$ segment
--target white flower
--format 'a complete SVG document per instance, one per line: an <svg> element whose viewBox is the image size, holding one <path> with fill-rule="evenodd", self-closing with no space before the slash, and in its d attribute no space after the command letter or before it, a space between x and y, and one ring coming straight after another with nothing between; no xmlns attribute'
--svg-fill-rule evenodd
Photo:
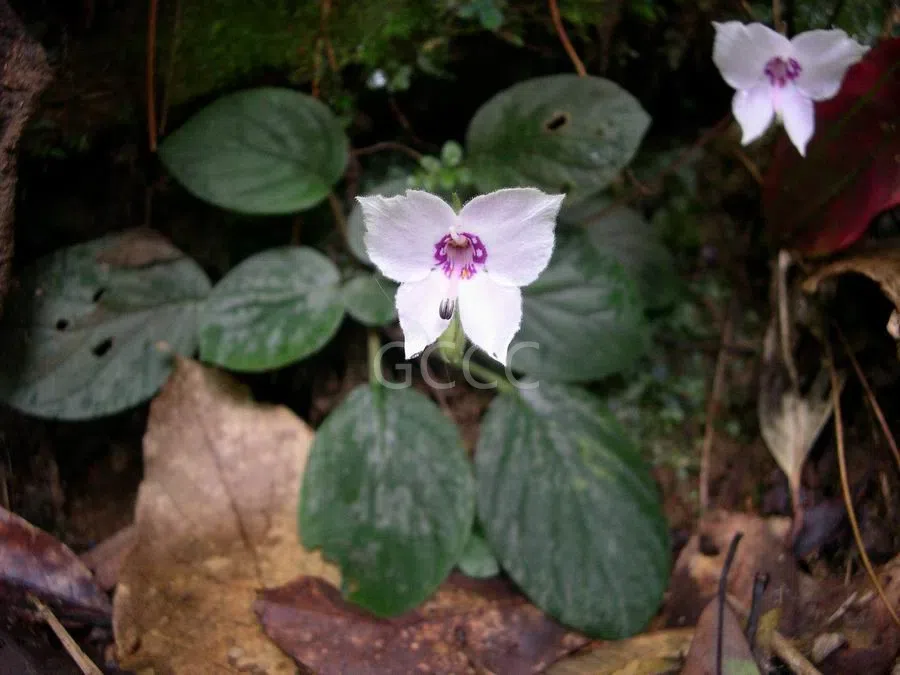
<svg viewBox="0 0 900 675"><path fill-rule="evenodd" d="M815 122L813 102L830 99L837 94L847 69L861 59L867 48L857 43L840 30L815 30L799 34L791 40L760 23L745 25L733 21L724 23L713 23L716 33L713 50L713 60L727 83L736 90L732 106L734 115L743 130L742 144L746 145L762 135L776 115L781 119L789 137L801 155L805 155L806 147L813 134Z"/></svg>
<svg viewBox="0 0 900 675"><path fill-rule="evenodd" d="M519 328L522 311L521 287L533 282L548 264L553 249L555 220L565 195L548 195L535 188L511 188L476 197L467 203L458 215L444 200L424 191L408 190L404 195L388 198L378 196L357 198L361 205L366 229L365 243L370 258L385 276L401 283L396 298L399 321L405 337L406 359L420 353L444 333L457 306L462 329L471 341L499 362L506 364L508 346Z"/></svg>

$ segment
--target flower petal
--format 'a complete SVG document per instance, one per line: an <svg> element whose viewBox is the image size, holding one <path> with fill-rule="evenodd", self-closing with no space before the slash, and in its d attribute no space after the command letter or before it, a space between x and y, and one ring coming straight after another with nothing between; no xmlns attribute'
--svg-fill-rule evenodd
<svg viewBox="0 0 900 675"><path fill-rule="evenodd" d="M478 235L484 244L487 252L485 268L495 282L507 285L523 286L533 282L547 265L553 250L555 221L565 195L548 195L535 188L509 188L476 197L464 206L460 214L461 229Z"/></svg>
<svg viewBox="0 0 900 675"><path fill-rule="evenodd" d="M760 137L770 125L774 116L774 111L771 86L767 82L763 82L748 90L740 90L735 93L732 104L733 113L742 130L742 144L747 145Z"/></svg>
<svg viewBox="0 0 900 675"><path fill-rule="evenodd" d="M815 30L802 33L794 37L791 42L794 50L794 55L802 69L794 83L803 94L814 101L826 100L835 96L839 90L844 76L849 67L861 59L868 49L849 37L843 30Z"/></svg>
<svg viewBox="0 0 900 675"><path fill-rule="evenodd" d="M805 156L807 144L813 135L815 124L814 105L812 101L802 93L794 86L789 85L780 91L780 96L777 102L778 110L789 138L796 147L801 156Z"/></svg>
<svg viewBox="0 0 900 675"><path fill-rule="evenodd" d="M379 196L357 198L362 208L366 230L364 240L369 257L385 276L399 282L417 281L425 278L434 265L434 246L457 222L456 214L450 206L438 197L423 191L409 190L403 195L387 198Z"/></svg>
<svg viewBox="0 0 900 675"><path fill-rule="evenodd" d="M508 348L520 325L522 314L521 290L517 286L499 285L486 275L478 274L459 285L459 308L461 324L465 333L472 342L501 364L506 365Z"/></svg>
<svg viewBox="0 0 900 675"><path fill-rule="evenodd" d="M399 286L396 296L396 303L400 325L404 335L405 358L409 359L420 353L439 338L449 324L449 320L440 318L439 308L448 288L448 278L439 270L434 270L424 280L403 283Z"/></svg>
<svg viewBox="0 0 900 675"><path fill-rule="evenodd" d="M726 82L736 90L749 90L762 81L765 76L764 70L767 63L772 58L789 56L791 52L791 43L782 35L760 23L745 25L734 20L726 23L712 22L716 32L713 48L713 60Z"/></svg>

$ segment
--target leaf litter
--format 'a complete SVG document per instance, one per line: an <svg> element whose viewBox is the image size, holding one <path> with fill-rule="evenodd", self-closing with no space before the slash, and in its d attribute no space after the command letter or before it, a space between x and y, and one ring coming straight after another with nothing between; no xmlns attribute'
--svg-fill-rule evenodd
<svg viewBox="0 0 900 675"><path fill-rule="evenodd" d="M188 673L235 672L294 673L294 663L264 636L251 610L258 590L284 584L303 572L337 582L338 570L299 545L296 526L298 485L314 433L285 407L256 404L232 378L189 360L178 359L172 376L152 404L144 442L145 474L135 507L135 544L123 561L113 605L113 624L121 666L128 669L153 668L159 672Z"/></svg>

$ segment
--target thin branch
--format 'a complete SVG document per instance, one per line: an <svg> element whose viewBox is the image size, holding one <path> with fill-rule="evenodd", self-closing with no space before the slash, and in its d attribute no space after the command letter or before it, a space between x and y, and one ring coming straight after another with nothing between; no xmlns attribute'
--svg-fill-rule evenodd
<svg viewBox="0 0 900 675"><path fill-rule="evenodd" d="M754 180L759 185L763 185L764 179L761 172L754 162L751 160L741 148L736 146L737 147L732 148L732 152L736 158L740 161Z"/></svg>
<svg viewBox="0 0 900 675"><path fill-rule="evenodd" d="M583 77L587 75L586 69L583 63L577 54L565 30L557 3L557 0L548 0L549 8L554 26L564 49L572 62L575 69L579 76Z"/></svg>
<svg viewBox="0 0 900 675"><path fill-rule="evenodd" d="M827 21L826 27L832 27L837 21L843 9L845 4L845 0L837 0Z"/></svg>
<svg viewBox="0 0 900 675"><path fill-rule="evenodd" d="M328 200L335 223L345 245L349 246L349 234L347 220L344 214L342 205L338 198L333 192L329 192L328 196Z"/></svg>
<svg viewBox="0 0 900 675"><path fill-rule="evenodd" d="M149 7L146 62L146 91L147 119L149 148L151 152L156 152L157 146L157 130L155 90L155 75L156 43L158 7L158 0L149 0Z"/></svg>
<svg viewBox="0 0 900 675"><path fill-rule="evenodd" d="M719 414L724 391L724 383L727 364L730 354L727 346L732 342L733 330L734 301L732 301L725 316L712 384L710 396L707 403L705 428L701 455L699 483L699 499L701 512L705 512L709 506L709 479L712 448L715 438L715 425Z"/></svg>
<svg viewBox="0 0 900 675"><path fill-rule="evenodd" d="M158 136L164 136L170 104L172 84L174 80L175 69L181 22L181 4L180 0L174 0L172 30L170 41L167 66L163 87L163 91L158 129Z"/></svg>
<svg viewBox="0 0 900 675"><path fill-rule="evenodd" d="M30 601L34 605L42 619L46 622L60 641L66 651L80 669L84 675L104 675L101 671L83 651L49 608L35 596L29 596Z"/></svg>
<svg viewBox="0 0 900 675"><path fill-rule="evenodd" d="M844 500L847 514L862 562L872 583L896 625L900 628L900 619L888 598L876 574L864 545L858 522L853 506L847 468L842 416L840 405L840 382L834 362L831 345L826 337L825 341L826 359L828 364L831 380L831 393L834 411L834 423L841 483Z"/></svg>
<svg viewBox="0 0 900 675"><path fill-rule="evenodd" d="M881 408L874 393L857 360L845 336L839 326L836 326L838 335L860 382L893 454L899 470L900 468L900 450L892 433Z"/></svg>
<svg viewBox="0 0 900 675"><path fill-rule="evenodd" d="M773 25L776 31L784 35L786 34L786 27L783 20L782 11L781 0L772 0L772 9Z"/></svg>
<svg viewBox="0 0 900 675"><path fill-rule="evenodd" d="M386 150L392 150L402 152L406 154L417 162L424 156L421 153L410 147L400 143L391 141L384 141L352 150L351 154L357 157Z"/></svg>
<svg viewBox="0 0 900 675"><path fill-rule="evenodd" d="M584 224L588 225L599 221L603 219L616 209L629 203L649 190L651 195L662 191L665 178L676 171L688 161L694 153L705 145L725 129L730 122L732 117L729 112L712 127L708 129L689 147L684 149L675 160L662 169L647 183L641 185L639 190L633 190L614 201L596 215L587 220Z"/></svg>

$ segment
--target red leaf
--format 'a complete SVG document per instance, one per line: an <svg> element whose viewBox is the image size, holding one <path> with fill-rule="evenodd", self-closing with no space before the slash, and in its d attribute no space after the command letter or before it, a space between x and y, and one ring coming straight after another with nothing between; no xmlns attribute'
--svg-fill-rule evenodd
<svg viewBox="0 0 900 675"><path fill-rule="evenodd" d="M25 598L26 594L31 593L56 606L61 612L61 618L69 617L75 619L109 619L111 608L108 598L99 588L87 568L71 550L49 534L37 528L18 516L0 507L0 599L26 608L30 607Z"/></svg>
<svg viewBox="0 0 900 675"><path fill-rule="evenodd" d="M544 615L502 580L477 581L454 574L423 607L396 618L386 619L376 618L345 602L336 588L316 577L303 577L282 587L261 591L255 609L268 636L296 660L320 675L351 673L355 675L384 675L425 672L433 675L487 672L515 675L541 672L551 663L589 641L582 636L570 632Z"/></svg>
<svg viewBox="0 0 900 675"><path fill-rule="evenodd" d="M883 41L848 71L839 94L834 98L816 105L816 129L805 159L800 156L784 135L779 139L763 190L763 207L770 239L778 245L809 254L828 254L849 246L862 236L876 215L900 204L900 37Z"/></svg>

